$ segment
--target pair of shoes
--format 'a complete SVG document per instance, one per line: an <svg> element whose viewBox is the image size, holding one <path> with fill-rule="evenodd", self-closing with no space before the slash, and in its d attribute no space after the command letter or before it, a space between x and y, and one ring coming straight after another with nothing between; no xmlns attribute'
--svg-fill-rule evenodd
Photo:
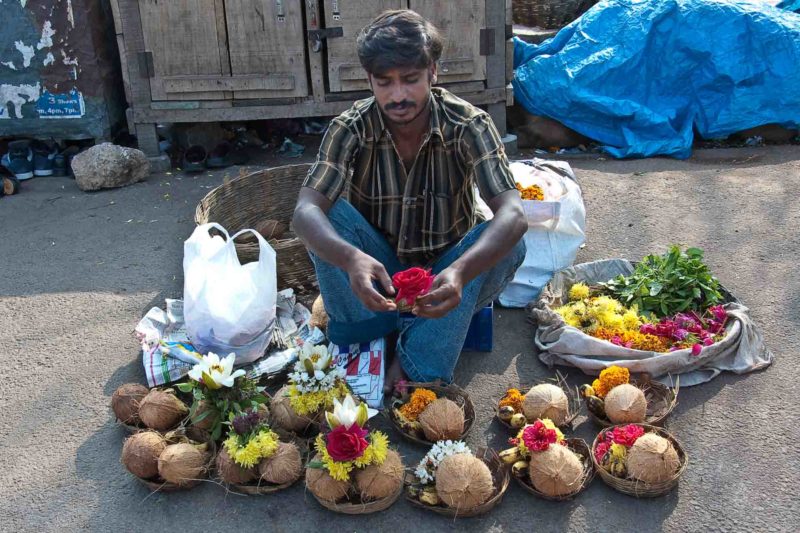
<svg viewBox="0 0 800 533"><path fill-rule="evenodd" d="M206 169L217 169L224 168L234 165L241 165L247 163L247 157L243 152L236 150L229 142L222 142L213 149L210 154L206 154L205 150L202 146L196 145L191 146L185 151L182 167L186 173L200 172Z"/></svg>
<svg viewBox="0 0 800 533"><path fill-rule="evenodd" d="M40 177L45 176L54 176L54 162L55 158L58 154L58 146L53 142L34 141L31 145L33 156L33 170L34 176Z"/></svg>
<svg viewBox="0 0 800 533"><path fill-rule="evenodd" d="M0 159L0 164L9 170L20 181L29 179L34 176L33 153L30 147L31 142L28 140L17 140L9 143L8 147L9 151Z"/></svg>

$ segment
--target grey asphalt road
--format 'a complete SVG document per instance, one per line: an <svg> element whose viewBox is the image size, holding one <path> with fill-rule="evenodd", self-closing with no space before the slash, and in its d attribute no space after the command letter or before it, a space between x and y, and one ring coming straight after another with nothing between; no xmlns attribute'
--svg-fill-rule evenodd
<svg viewBox="0 0 800 533"><path fill-rule="evenodd" d="M211 482L185 493L151 494L125 471L118 459L125 432L114 424L108 405L112 391L121 383L144 380L132 327L148 309L182 293L182 243L192 230L194 209L199 199L222 181L224 172L199 175L161 174L128 188L85 194L68 178L38 178L25 183L21 195L0 199L0 518L1 531L247 531L560 531L796 531L800 512L800 471L797 368L800 323L798 270L800 210L800 150L796 145L753 149L700 151L689 161L662 159L615 161L589 156L570 160L583 186L587 208L587 247L579 252L579 262L617 256L636 259L676 242L703 248L714 272L751 310L776 358L771 369L746 376L724 375L707 384L683 390L668 426L688 449L690 464L676 491L656 500L638 500L615 492L598 480L573 502L555 503L535 499L512 483L501 505L485 517L455 521L416 509L401 500L386 512L368 516L339 516L323 510L300 485L273 496L249 497L230 494ZM522 310L497 310L494 352L464 354L455 380L470 392L478 410L469 444L502 447L507 434L492 418L492 407L507 385L552 375L535 357L531 329ZM410 466L426 452L391 434ZM598 430L582 415L574 434L590 441Z"/></svg>

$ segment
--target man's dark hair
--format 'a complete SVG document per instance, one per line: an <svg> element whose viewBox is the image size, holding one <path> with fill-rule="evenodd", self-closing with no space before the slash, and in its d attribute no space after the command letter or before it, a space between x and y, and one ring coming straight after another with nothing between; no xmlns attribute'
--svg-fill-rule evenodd
<svg viewBox="0 0 800 533"><path fill-rule="evenodd" d="M362 29L357 38L357 50L360 61L365 70L371 74L380 74L394 68L426 68L436 63L441 56L443 45L441 35L434 25L412 10L396 10L384 12Z"/></svg>

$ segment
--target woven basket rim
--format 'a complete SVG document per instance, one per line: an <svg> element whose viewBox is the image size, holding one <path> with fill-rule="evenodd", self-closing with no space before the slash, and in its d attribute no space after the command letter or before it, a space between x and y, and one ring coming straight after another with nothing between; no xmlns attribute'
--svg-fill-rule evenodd
<svg viewBox="0 0 800 533"><path fill-rule="evenodd" d="M655 426L663 426L669 416L673 411L677 404L680 385L680 380L678 375L675 383L675 387L671 388L658 381L642 378L632 378L630 383L641 389L648 387L655 394L659 394L666 402L666 407L656 413L646 416L644 424ZM603 427L609 427L617 425L607 419L601 418L591 411L587 409L590 420ZM645 394L647 394L648 390L644 390Z"/></svg>
<svg viewBox="0 0 800 533"><path fill-rule="evenodd" d="M557 371L555 378L548 378L535 381L532 384L522 383L516 386L510 385L505 389L515 388L521 391L524 389L529 390L534 386L541 384L554 384L560 387L564 391L568 398L570 413L564 423L557 427L567 429L572 429L574 421L580 413L582 403L580 393L577 387L571 387L566 381L566 376ZM499 415L499 399L494 404L495 415L499 423L514 433L518 432L519 428L514 428L511 424L503 420Z"/></svg>
<svg viewBox="0 0 800 533"><path fill-rule="evenodd" d="M438 381L436 382L410 382L406 383L407 391L403 397L409 396L414 389L421 388L425 388L433 391L437 393L437 399L444 397L453 401L464 409L464 430L457 440L464 439L474 425L476 417L474 405L468 393L460 387L454 384L445 384ZM431 446L436 441L430 441L410 434L402 429L393 412L392 403L399 399L393 396L389 396L384 399L384 406L383 413L390 421L396 430L408 441L427 446Z"/></svg>
<svg viewBox="0 0 800 533"><path fill-rule="evenodd" d="M621 478L614 476L597 463L595 456L595 451L597 444L597 440L603 432L611 431L616 427L623 427L630 424L621 424L602 429L594 439L591 449L591 457L596 471L605 483L619 492L639 498L657 497L668 493L677 485L680 478L688 466L688 455L683 446L673 435L661 427L645 424L634 424L644 428L646 432L652 432L669 440L677 452L680 462L680 466L677 472L668 480L657 483L649 483Z"/></svg>
<svg viewBox="0 0 800 533"><path fill-rule="evenodd" d="M205 453L207 459L204 465L204 473L205 477L201 479L192 480L184 484L177 484L166 481L160 478L156 478L146 479L135 476L134 477L154 492L173 492L191 489L200 484L204 479L208 478L213 469L213 464L217 454L217 448L216 444L205 430L189 426L190 427L180 427L187 437L193 434L192 440L202 441L208 444L209 446ZM151 429L147 429L143 431L157 432L164 437L163 433Z"/></svg>
<svg viewBox="0 0 800 533"><path fill-rule="evenodd" d="M591 457L592 452L585 440L578 438L565 438L568 448L579 456L584 468L583 479L578 489L568 494L559 496L549 496L542 493L532 485L527 469L524 476L512 476L523 489L540 498L552 501L565 501L573 499L588 488L595 476L595 471L594 462Z"/></svg>
<svg viewBox="0 0 800 533"><path fill-rule="evenodd" d="M274 484L264 481L259 477L254 481L247 483L226 483L215 469L215 479L221 483L233 489L233 492L237 492L249 495L264 495L278 492L290 487L305 477L305 469L301 467L301 472L297 479L281 484ZM295 444L301 456L301 464L306 464L308 457L308 442L304 440L291 437L285 438L279 435L280 442Z"/></svg>
<svg viewBox="0 0 800 533"><path fill-rule="evenodd" d="M479 447L474 455L482 460L488 467L492 475L495 491L491 498L481 505L467 511L462 511L447 507L442 504L435 506L428 505L422 502L406 493L406 500L412 505L435 513L453 518L465 518L478 516L488 513L501 502L510 482L510 474L509 469L501 459L495 450L487 447ZM409 471L406 475L405 487L419 486L416 476Z"/></svg>
<svg viewBox="0 0 800 533"><path fill-rule="evenodd" d="M313 492L309 491L319 504L325 508L331 511L342 514L354 515L369 514L385 510L392 506L398 500L402 494L404 489L404 484L401 482L396 490L392 495L379 499L368 502L359 503L345 502L332 502L318 498Z"/></svg>

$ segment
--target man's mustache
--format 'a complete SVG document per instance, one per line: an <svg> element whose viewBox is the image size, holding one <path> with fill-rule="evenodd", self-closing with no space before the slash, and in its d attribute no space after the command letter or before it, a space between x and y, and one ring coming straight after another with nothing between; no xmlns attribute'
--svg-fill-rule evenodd
<svg viewBox="0 0 800 533"><path fill-rule="evenodd" d="M385 111L398 110L403 110L411 107L415 107L417 105L412 101L401 101L403 102L390 103L385 106Z"/></svg>

